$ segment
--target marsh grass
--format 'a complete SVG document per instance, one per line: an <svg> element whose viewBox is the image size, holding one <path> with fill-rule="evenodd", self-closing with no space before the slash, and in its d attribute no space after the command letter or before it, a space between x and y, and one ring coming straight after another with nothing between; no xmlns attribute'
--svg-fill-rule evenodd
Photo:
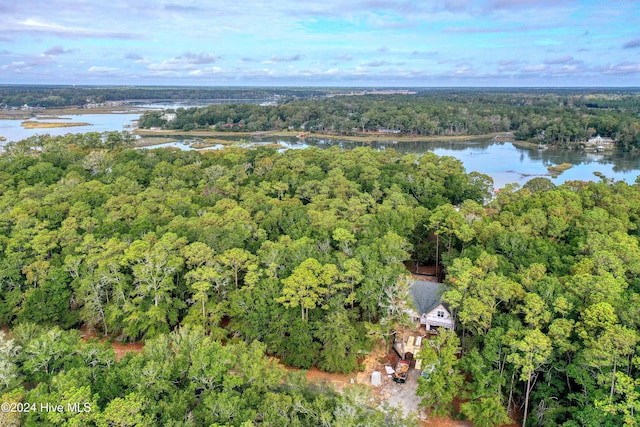
<svg viewBox="0 0 640 427"><path fill-rule="evenodd" d="M72 127L85 126L89 126L92 124L85 122L43 122L29 121L25 121L21 123L22 127L26 129L42 129L57 128Z"/></svg>
<svg viewBox="0 0 640 427"><path fill-rule="evenodd" d="M569 163L563 163L561 164L547 167L547 169L551 174L553 177L557 176L561 174L565 171L573 167L573 165Z"/></svg>

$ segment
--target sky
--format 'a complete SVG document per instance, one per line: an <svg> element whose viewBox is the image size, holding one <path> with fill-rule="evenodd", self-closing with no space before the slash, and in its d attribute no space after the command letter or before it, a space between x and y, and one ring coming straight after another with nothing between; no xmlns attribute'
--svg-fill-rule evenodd
<svg viewBox="0 0 640 427"><path fill-rule="evenodd" d="M0 84L155 85L220 86L461 87L640 87L640 2L636 0L600 1L555 0L273 0L269 1L247 0L0 0Z"/></svg>

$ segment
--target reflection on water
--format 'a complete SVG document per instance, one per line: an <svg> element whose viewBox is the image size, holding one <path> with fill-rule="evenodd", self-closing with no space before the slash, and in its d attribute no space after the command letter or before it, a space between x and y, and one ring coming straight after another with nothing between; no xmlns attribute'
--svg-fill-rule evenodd
<svg viewBox="0 0 640 427"><path fill-rule="evenodd" d="M297 140L291 141L280 140L268 141L254 141L248 142L225 138L219 138L228 140L234 144L217 144L209 145L203 144L203 140L184 139L177 141L173 141L137 147L139 149L175 148L188 151L195 150L201 151L214 150L218 150L231 145L243 148L255 148L263 146L276 149L279 151L284 151L290 149L300 149L309 147L310 146ZM155 139L162 139L160 136Z"/></svg>
<svg viewBox="0 0 640 427"><path fill-rule="evenodd" d="M535 148L520 147L508 142L499 143L492 140L460 141L414 141L408 142L392 141L358 142L335 139L308 138L301 140L294 138L277 138L261 137L255 140L241 143L236 135L223 138L237 146L254 147L263 145L280 146L279 152L289 149L299 149L313 146L321 148L338 147L342 149L351 149L364 146L379 150L393 149L401 153L417 153L432 152L440 156L450 156L460 160L468 172L476 171L491 176L494 181L494 188L501 188L510 183L516 183L522 185L534 177L546 177L558 185L571 180L596 181L600 179L595 174L601 174L610 179L623 180L631 184L640 173L640 154L615 151L596 153L550 149L542 150ZM574 166L556 177L550 176L547 167L568 162ZM180 144L187 144L191 142L186 139L171 145L180 148ZM161 144L156 147L167 147L167 144ZM206 149L216 149L221 146Z"/></svg>
<svg viewBox="0 0 640 427"><path fill-rule="evenodd" d="M510 183L516 183L522 185L534 177L546 177L558 185L572 180L596 181L600 179L594 174L599 173L610 179L623 180L631 184L640 173L640 154L615 151L596 153L550 149L542 150L535 148L520 147L508 142L499 143L492 140L460 141L414 141L408 142L392 141L377 141L368 143L334 139L307 138L303 140L295 138L272 138L266 137L239 144L238 137L231 136L224 138L241 146L280 145L280 150L305 148L311 146L322 148L337 147L344 149L351 149L364 146L379 150L393 149L401 153L417 153L432 152L440 156L451 156L460 160L468 172L475 171L492 176L495 188L501 188ZM547 167L568 162L574 166L556 177L550 176Z"/></svg>
<svg viewBox="0 0 640 427"><path fill-rule="evenodd" d="M313 146L325 147L337 145L342 148L353 148L359 146L369 146L375 149L393 149L402 153L421 153L430 151L440 156L451 156L461 160L468 172L475 171L489 175L494 179L495 188L500 188L509 183L523 184L534 177L547 177L557 184L573 180L596 181L600 179L593 173L600 173L609 178L616 180L623 180L631 184L640 173L640 153L631 153L614 150L598 153L550 149L542 150L516 146L508 142L501 143L490 140L462 141L415 141L407 142L383 141L367 143L333 140L315 140L307 137L306 143ZM550 175L547 167L567 162L574 166L555 178Z"/></svg>
<svg viewBox="0 0 640 427"><path fill-rule="evenodd" d="M451 156L461 160L468 172L475 171L489 175L493 178L495 188L500 188L509 183L525 184L530 178L542 176L550 178L554 183L559 184L572 180L596 180L600 179L593 173L600 173L608 178L633 183L640 172L640 154L615 151L607 151L600 153L547 149L527 148L516 146L508 142L501 143L490 140L460 141L416 141L404 142L389 140L366 143L334 139L307 138L303 141L296 138L277 138L261 137L244 144L253 146L279 144L281 150L305 148L311 146L326 148L335 146L345 149L366 146L380 150L393 149L401 153L421 153L430 151L440 156ZM89 122L90 126L43 129L25 129L21 127L21 120L0 120L0 136L6 137L7 142L21 140L37 134L63 135L69 133L100 132L129 130L134 120L138 119L139 113L130 114L99 114L73 115L53 120L68 122ZM574 166L555 178L548 173L547 167L567 162ZM145 148L173 147L186 150L192 149L190 140L186 140ZM241 146L238 136L231 135L222 138ZM220 149L224 145L216 145L205 149Z"/></svg>
<svg viewBox="0 0 640 427"><path fill-rule="evenodd" d="M181 150L190 151L195 149L191 147L190 142L184 141L171 141L173 142L162 143L151 145L137 147L137 149L148 149L171 148L175 148Z"/></svg>

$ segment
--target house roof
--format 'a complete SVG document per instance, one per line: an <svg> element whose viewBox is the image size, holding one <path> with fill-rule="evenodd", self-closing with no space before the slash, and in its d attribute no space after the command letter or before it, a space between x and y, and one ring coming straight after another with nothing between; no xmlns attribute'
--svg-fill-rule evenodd
<svg viewBox="0 0 640 427"><path fill-rule="evenodd" d="M428 313L434 309L439 305L442 304L448 309L447 305L442 303L441 296L444 291L442 284L435 282L420 280L416 280L410 289L414 305L419 314L423 314Z"/></svg>

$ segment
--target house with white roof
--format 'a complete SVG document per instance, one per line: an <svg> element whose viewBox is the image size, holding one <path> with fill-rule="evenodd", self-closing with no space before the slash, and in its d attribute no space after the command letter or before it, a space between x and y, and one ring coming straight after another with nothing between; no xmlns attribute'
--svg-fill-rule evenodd
<svg viewBox="0 0 640 427"><path fill-rule="evenodd" d="M590 144L602 145L605 144L612 144L616 142L613 139L609 138L604 138L602 137L598 134L596 137L588 139L587 143Z"/></svg>

